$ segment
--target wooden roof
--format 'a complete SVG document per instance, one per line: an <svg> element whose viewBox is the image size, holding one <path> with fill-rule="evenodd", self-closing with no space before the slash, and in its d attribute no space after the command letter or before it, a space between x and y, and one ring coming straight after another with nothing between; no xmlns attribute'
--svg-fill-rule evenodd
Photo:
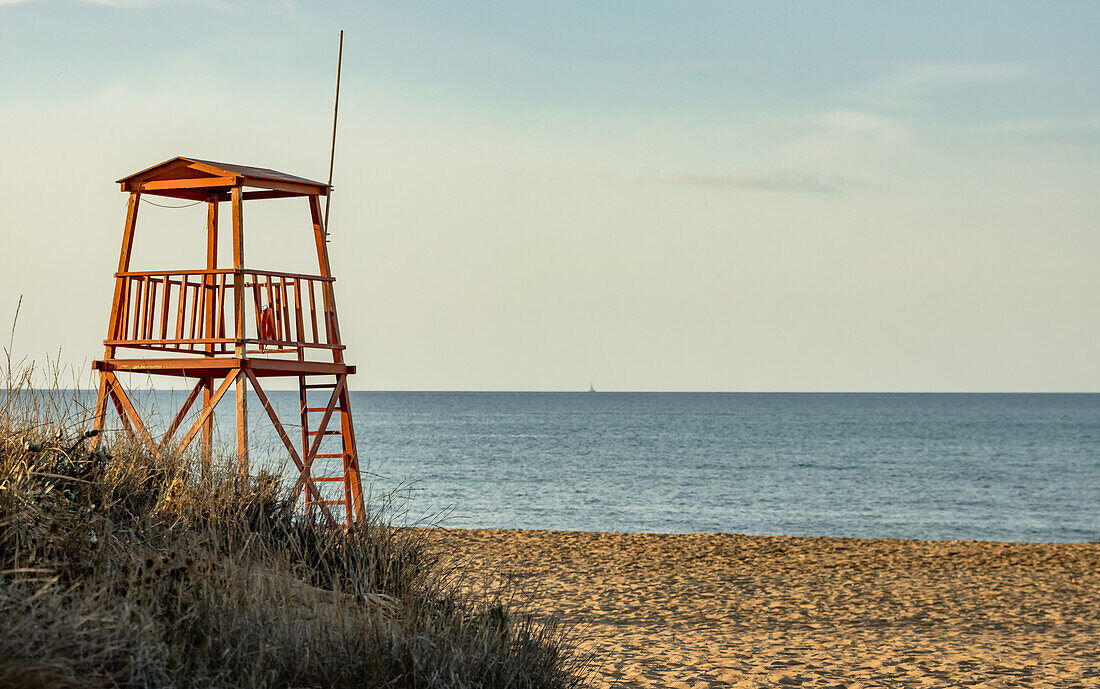
<svg viewBox="0 0 1100 689"><path fill-rule="evenodd" d="M176 157L118 180L122 191L188 199L203 200L216 196L222 199L228 198L229 190L234 187L246 187L264 190L243 193L244 198L272 198L315 195L327 195L331 190L327 184L269 169L183 157Z"/></svg>

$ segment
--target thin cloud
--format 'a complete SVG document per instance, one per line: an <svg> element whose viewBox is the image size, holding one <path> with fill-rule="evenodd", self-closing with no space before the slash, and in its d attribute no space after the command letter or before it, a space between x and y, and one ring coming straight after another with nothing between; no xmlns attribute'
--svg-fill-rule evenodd
<svg viewBox="0 0 1100 689"><path fill-rule="evenodd" d="M913 66L890 75L872 80L847 91L846 95L853 100L882 108L903 110L922 105L935 95L938 90L952 87L1010 83L1030 77L1034 70L1024 65L1013 63L977 63L935 63Z"/></svg>
<svg viewBox="0 0 1100 689"><path fill-rule="evenodd" d="M818 175L792 174L752 175L748 174L683 174L658 177L657 181L668 184L693 187L800 193L834 194L842 192L838 186L825 182Z"/></svg>

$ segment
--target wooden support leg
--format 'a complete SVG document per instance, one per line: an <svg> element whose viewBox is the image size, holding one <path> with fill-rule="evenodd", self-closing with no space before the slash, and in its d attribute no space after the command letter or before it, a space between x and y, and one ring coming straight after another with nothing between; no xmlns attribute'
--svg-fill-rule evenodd
<svg viewBox="0 0 1100 689"><path fill-rule="evenodd" d="M357 448L351 415L350 402L350 395L347 387L345 374L340 399L340 417L344 447L345 474L346 478L345 485L348 500L354 514L349 513L347 517L349 526L355 521L359 521L365 518L365 510L360 471L357 454Z"/></svg>
<svg viewBox="0 0 1100 689"><path fill-rule="evenodd" d="M202 429L201 464L201 473L204 480L209 480L212 476L213 421L213 414L209 414L203 423ZM210 408L214 394L213 378L208 376L203 379L203 409Z"/></svg>
<svg viewBox="0 0 1100 689"><path fill-rule="evenodd" d="M99 433L90 439L89 448L89 452L96 452L103 437L109 392L107 380L105 374L101 372L96 405L92 421L92 429Z"/></svg>
<svg viewBox="0 0 1100 689"><path fill-rule="evenodd" d="M247 385L245 372L241 370L238 375L236 382L236 430L238 465L238 475L243 478L249 473L249 461L247 403Z"/></svg>
<svg viewBox="0 0 1100 689"><path fill-rule="evenodd" d="M310 444L308 430L309 430L307 409L308 407L308 397L305 376L299 376L299 390L300 414L301 456L304 456L308 454Z"/></svg>

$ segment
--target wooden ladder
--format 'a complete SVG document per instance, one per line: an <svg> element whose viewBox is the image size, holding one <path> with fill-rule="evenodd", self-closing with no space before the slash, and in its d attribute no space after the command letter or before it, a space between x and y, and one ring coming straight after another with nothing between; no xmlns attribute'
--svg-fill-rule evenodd
<svg viewBox="0 0 1100 689"><path fill-rule="evenodd" d="M360 479L347 389L338 375L335 382L307 383L307 375L299 376L302 439L304 466L302 473L304 479L311 479L320 494L320 500L309 491L305 491L305 504L307 513L322 503L331 513L335 522L350 525L355 519L355 506L360 490Z"/></svg>

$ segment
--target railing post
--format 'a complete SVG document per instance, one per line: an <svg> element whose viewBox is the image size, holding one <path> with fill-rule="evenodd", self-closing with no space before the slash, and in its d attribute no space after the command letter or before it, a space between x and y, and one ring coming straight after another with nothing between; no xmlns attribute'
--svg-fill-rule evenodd
<svg viewBox="0 0 1100 689"><path fill-rule="evenodd" d="M217 265L218 225L218 211L219 203L216 195L208 200L207 227L207 258L206 267L208 271L216 270ZM215 309L225 309L223 304L218 303L216 288L217 282L217 275L212 273L205 273L203 279L204 291L211 295L210 302L216 306L209 310L204 324L204 338L212 340L215 336L215 325L217 321L217 314ZM207 358L214 356L216 346L212 343L208 343L205 348Z"/></svg>
<svg viewBox="0 0 1100 689"><path fill-rule="evenodd" d="M234 320L235 358L244 358L245 319L243 295L245 290L244 253L243 219L241 193L241 187L233 187L231 195L233 230L234 289Z"/></svg>

